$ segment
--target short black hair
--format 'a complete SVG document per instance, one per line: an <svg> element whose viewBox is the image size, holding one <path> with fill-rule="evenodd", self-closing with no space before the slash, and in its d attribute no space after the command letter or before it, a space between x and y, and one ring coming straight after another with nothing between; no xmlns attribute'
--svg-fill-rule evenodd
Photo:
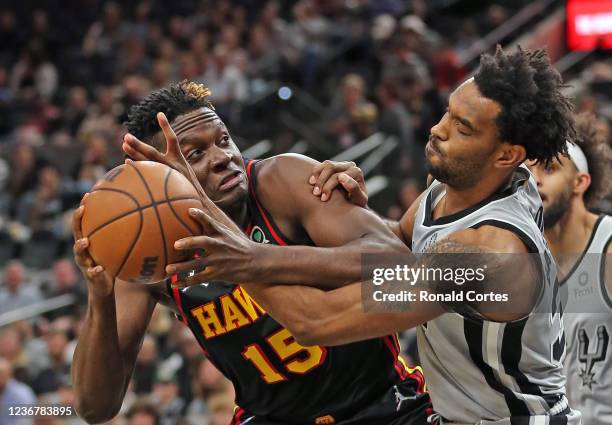
<svg viewBox="0 0 612 425"><path fill-rule="evenodd" d="M591 183L584 195L584 201L587 208L591 209L597 207L598 202L602 199L610 192L611 180L610 169L609 165L612 159L611 148L607 145L605 136L598 127L598 122L595 116L589 113L583 113L576 116L576 137L575 142L582 150L586 158L591 178Z"/></svg>
<svg viewBox="0 0 612 425"><path fill-rule="evenodd" d="M482 95L501 104L501 111L496 119L500 137L503 141L524 146L526 150L526 159L547 165L561 154L566 154L566 140L574 141L575 135L571 101L561 92L565 86L560 75L552 66L547 53L544 49L524 50L519 46L515 51L506 54L498 44L495 55L483 54L480 59L480 65L474 76L474 80Z"/></svg>
<svg viewBox="0 0 612 425"><path fill-rule="evenodd" d="M129 110L125 125L130 133L142 141L151 144L153 136L157 134L160 130L156 116L158 112L163 112L170 123L179 116L193 111L202 107L206 107L214 109L209 100L210 90L201 84L184 80L178 83L174 83L166 87L154 91L147 96L139 103L132 106Z"/></svg>

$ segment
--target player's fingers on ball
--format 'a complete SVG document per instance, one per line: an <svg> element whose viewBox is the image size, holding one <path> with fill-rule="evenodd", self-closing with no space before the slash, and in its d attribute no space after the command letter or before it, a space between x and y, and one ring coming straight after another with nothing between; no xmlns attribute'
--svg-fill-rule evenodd
<svg viewBox="0 0 612 425"><path fill-rule="evenodd" d="M104 267L97 265L96 266L88 267L86 271L87 277L92 280L97 280L103 278Z"/></svg>
<svg viewBox="0 0 612 425"><path fill-rule="evenodd" d="M217 233L220 229L218 224L213 217L202 210L197 208L189 208L189 215L194 219L201 225L203 229L205 234L213 234Z"/></svg>
<svg viewBox="0 0 612 425"><path fill-rule="evenodd" d="M75 211L73 215L72 222L72 232L75 239L76 240L80 239L82 237L81 224L81 220L83 216L84 211L84 207L85 206L81 205Z"/></svg>
<svg viewBox="0 0 612 425"><path fill-rule="evenodd" d="M139 140L134 136L128 133L124 138L124 147L127 147L128 151L126 151L130 156L134 155L133 159L138 160L152 160L156 161L161 162L162 156L160 152L154 147Z"/></svg>
<svg viewBox="0 0 612 425"><path fill-rule="evenodd" d="M130 145L126 144L125 142L122 146L123 151L130 157L130 159L137 161L144 161L150 159L146 157L146 156L130 146ZM126 164L128 163L126 159Z"/></svg>
<svg viewBox="0 0 612 425"><path fill-rule="evenodd" d="M189 237L177 240L174 245L175 249L184 250L203 250L206 252L217 245L219 245L215 239L205 235L197 236Z"/></svg>
<svg viewBox="0 0 612 425"><path fill-rule="evenodd" d="M167 274L172 274L184 272L199 271L203 270L205 266L205 260L203 256L199 258L185 261L184 262L168 264L165 269Z"/></svg>
<svg viewBox="0 0 612 425"><path fill-rule="evenodd" d="M85 265L89 266L93 262L90 255L88 250L89 246L89 242L87 238L79 238L75 243L73 247L73 251L75 258L81 265Z"/></svg>

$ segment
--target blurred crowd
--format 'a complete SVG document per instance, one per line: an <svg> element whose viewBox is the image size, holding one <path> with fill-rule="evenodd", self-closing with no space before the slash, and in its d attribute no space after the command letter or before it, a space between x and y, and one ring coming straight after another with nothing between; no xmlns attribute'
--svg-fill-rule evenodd
<svg viewBox="0 0 612 425"><path fill-rule="evenodd" d="M271 154L285 152L304 139L308 147L301 151L322 160L345 150L376 133L395 138L398 147L378 167L390 181L389 187L374 206L381 214L397 219L424 188L423 148L431 127L443 115L448 93L468 75L474 64L466 59L475 43L503 23L529 1L493 2L402 0L199 0L116 2L97 0L65 1L55 0L42 3L26 1L0 7L0 266L4 267L0 289L0 314L61 295L71 295L75 303L37 317L0 328L0 407L35 400L71 405L69 367L87 299L83 280L71 260L70 218L80 199L107 170L122 162L121 144L127 110L154 89L185 79L204 83L212 90L212 101L242 150L265 138L272 142ZM189 331L162 309L157 309L117 424L228 424L233 410L233 388L205 358ZM586 86L577 100L577 109L599 113L602 131L610 135L612 62L597 59L576 74ZM81 423L74 416L65 423ZM460 8L444 9L455 2ZM8 423L0 414L0 425Z"/></svg>

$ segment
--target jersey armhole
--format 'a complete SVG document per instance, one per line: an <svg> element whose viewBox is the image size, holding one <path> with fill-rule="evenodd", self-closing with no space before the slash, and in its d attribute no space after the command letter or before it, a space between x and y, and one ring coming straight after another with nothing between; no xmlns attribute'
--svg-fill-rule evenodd
<svg viewBox="0 0 612 425"><path fill-rule="evenodd" d="M534 241L524 232L516 226L510 223L504 221L492 219L487 219L470 226L470 228L476 229L485 225L488 225L507 230L515 234L527 247L530 254L538 254L539 251ZM530 313L523 317L514 320L503 322L501 323L511 324L515 324L527 319L534 313L535 308L540 302L544 294L544 266L540 260L538 269L540 288L537 300L534 304L534 307ZM470 308L465 312L456 312L465 318L473 320L475 319L496 322L495 320L488 319L475 309L469 305Z"/></svg>
<svg viewBox="0 0 612 425"><path fill-rule="evenodd" d="M604 245L602 252L603 259L600 266L600 281L602 296L605 304L612 310L612 295L610 292L610 290L606 284L606 269L608 258L608 256L612 256L612 254L608 254L607 252L612 241L612 236L611 236Z"/></svg>

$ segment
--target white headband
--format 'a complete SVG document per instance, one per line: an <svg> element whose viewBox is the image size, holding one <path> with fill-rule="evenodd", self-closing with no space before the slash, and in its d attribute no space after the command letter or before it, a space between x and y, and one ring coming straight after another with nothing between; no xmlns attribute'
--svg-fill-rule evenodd
<svg viewBox="0 0 612 425"><path fill-rule="evenodd" d="M583 152L581 148L576 144L571 143L568 141L566 141L568 156L573 162L578 170L579 172L589 173L588 165L586 157Z"/></svg>

